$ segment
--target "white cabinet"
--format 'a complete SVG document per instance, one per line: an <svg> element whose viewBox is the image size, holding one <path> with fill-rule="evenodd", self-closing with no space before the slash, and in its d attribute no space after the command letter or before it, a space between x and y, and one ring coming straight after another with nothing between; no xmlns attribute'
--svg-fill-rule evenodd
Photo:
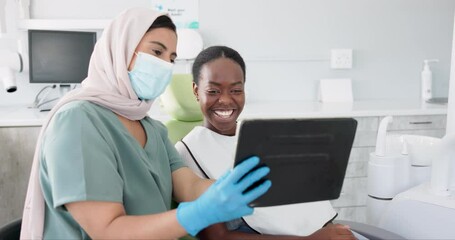
<svg viewBox="0 0 455 240"><path fill-rule="evenodd" d="M380 122L384 116L376 116L374 117L360 117L355 119L358 121L358 126L346 173L342 191L339 199L332 201L332 204L339 215L337 219L343 219L366 223L366 217L367 181L367 173L369 154L375 150L377 131ZM437 137L442 137L445 135L446 119L446 114L439 115L421 115L393 116L393 122L389 124L388 131L389 134L409 134L430 136Z"/></svg>
<svg viewBox="0 0 455 240"><path fill-rule="evenodd" d="M11 221L22 217L22 212L24 204L26 191L28 183L35 147L38 136L39 135L40 127L0 127L0 201L0 226L1 226Z"/></svg>
<svg viewBox="0 0 455 240"><path fill-rule="evenodd" d="M445 135L446 119L447 119L446 115L416 115L412 116L402 116L394 117L392 122L389 126L388 130L392 133L401 134L405 134L422 135L436 137L440 138Z"/></svg>

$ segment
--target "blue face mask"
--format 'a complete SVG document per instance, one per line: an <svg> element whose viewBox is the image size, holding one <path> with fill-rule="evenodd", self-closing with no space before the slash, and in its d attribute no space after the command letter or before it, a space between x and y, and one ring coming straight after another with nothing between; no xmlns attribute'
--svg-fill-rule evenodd
<svg viewBox="0 0 455 240"><path fill-rule="evenodd" d="M131 82L133 89L137 95L139 99L147 100L151 100L155 99L162 94L170 82L172 74L172 70L173 64L160 59L152 55L141 52L136 54L137 56L134 66L132 70L128 72Z"/></svg>

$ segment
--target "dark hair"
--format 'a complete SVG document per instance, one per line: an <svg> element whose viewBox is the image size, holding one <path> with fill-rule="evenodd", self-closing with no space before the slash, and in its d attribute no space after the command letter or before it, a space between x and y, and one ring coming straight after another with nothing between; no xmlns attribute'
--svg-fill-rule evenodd
<svg viewBox="0 0 455 240"><path fill-rule="evenodd" d="M166 28L176 32L176 27L175 25L169 17L165 15L162 15L155 19L155 20L147 31L148 32L154 29L161 28Z"/></svg>
<svg viewBox="0 0 455 240"><path fill-rule="evenodd" d="M193 80L197 85L199 81L201 68L207 63L208 63L219 58L226 58L230 59L239 64L243 72L244 80L245 81L246 72L246 68L245 63L243 59L239 53L233 49L225 46L212 46L200 52L193 63L192 70Z"/></svg>

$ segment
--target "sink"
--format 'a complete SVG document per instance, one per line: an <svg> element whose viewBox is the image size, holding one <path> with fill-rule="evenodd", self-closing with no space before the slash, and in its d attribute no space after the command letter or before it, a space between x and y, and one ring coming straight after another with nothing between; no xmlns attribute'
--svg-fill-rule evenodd
<svg viewBox="0 0 455 240"><path fill-rule="evenodd" d="M442 140L439 138L431 137L427 136L413 135L403 135L405 146L405 152L407 152L411 160L411 166L418 166L422 167L427 166L431 166L431 164L435 155L436 145Z"/></svg>

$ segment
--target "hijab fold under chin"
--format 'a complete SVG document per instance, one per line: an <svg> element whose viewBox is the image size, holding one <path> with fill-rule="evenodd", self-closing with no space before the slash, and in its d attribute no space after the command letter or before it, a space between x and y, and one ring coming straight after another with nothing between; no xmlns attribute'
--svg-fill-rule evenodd
<svg viewBox="0 0 455 240"><path fill-rule="evenodd" d="M132 58L134 51L144 35L156 18L165 14L146 8L132 8L123 12L116 18L111 23L104 31L101 38L97 42L90 60L87 78L81 83L82 87L72 91L65 95L56 105L48 115L43 125L37 141L29 182L22 220L21 235L21 239L42 239L43 235L45 214L45 204L41 187L39 180L39 166L42 138L47 127L53 116L58 110L62 106L69 102L79 100L86 100L107 108L120 115L132 120L138 120L144 118L150 109L152 101L140 101L131 86L127 68Z"/></svg>

